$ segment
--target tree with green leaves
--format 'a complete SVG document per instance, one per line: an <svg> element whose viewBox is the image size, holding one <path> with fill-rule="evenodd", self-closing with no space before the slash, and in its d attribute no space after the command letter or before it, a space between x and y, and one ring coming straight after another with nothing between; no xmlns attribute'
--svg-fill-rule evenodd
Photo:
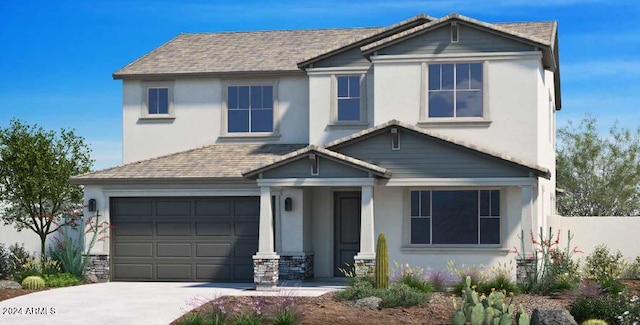
<svg viewBox="0 0 640 325"><path fill-rule="evenodd" d="M69 178L74 175L89 172L93 161L90 157L91 150L82 138L73 132L62 129L58 132L48 131L36 125L28 125L18 120L12 120L7 128L0 128L0 200L7 204L0 212L0 218L6 225L13 224L18 231L27 229L36 233L41 240L41 256L44 260L47 236L55 232L65 224L73 210L82 205L83 191L80 186L70 184Z"/></svg>
<svg viewBox="0 0 640 325"><path fill-rule="evenodd" d="M611 127L607 136L598 135L596 121L594 117L587 116L577 125L571 122L565 127L560 129L558 134L559 142L557 150L557 187L566 191L559 195L557 201L559 214L567 216L640 216L640 127L635 130L622 128L616 123Z"/></svg>

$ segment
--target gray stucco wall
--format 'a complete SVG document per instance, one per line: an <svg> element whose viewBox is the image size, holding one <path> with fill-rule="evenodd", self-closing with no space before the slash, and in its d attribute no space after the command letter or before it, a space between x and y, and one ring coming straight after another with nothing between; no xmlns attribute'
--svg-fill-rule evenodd
<svg viewBox="0 0 640 325"><path fill-rule="evenodd" d="M319 175L315 176L311 176L311 166L308 158L306 156L297 160L262 173L264 178L307 178L311 177L320 178L343 178L364 177L368 177L368 173L364 171L322 157L318 157L319 161Z"/></svg>
<svg viewBox="0 0 640 325"><path fill-rule="evenodd" d="M346 51L332 56L314 63L313 62L313 67L332 67L355 66L368 66L372 63L364 58L358 46L354 48Z"/></svg>

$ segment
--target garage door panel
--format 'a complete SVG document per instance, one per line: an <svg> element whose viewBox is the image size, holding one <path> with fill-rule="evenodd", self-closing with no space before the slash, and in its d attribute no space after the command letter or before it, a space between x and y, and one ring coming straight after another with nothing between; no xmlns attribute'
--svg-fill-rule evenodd
<svg viewBox="0 0 640 325"><path fill-rule="evenodd" d="M191 222L187 221L183 222L156 222L156 236L190 236L192 231L191 226Z"/></svg>
<svg viewBox="0 0 640 325"><path fill-rule="evenodd" d="M236 257L250 257L254 255L257 251L258 247L257 244L253 243L237 243L235 244L234 255Z"/></svg>
<svg viewBox="0 0 640 325"><path fill-rule="evenodd" d="M189 280L193 278L192 273L192 268L191 264L156 264L156 272L157 280Z"/></svg>
<svg viewBox="0 0 640 325"><path fill-rule="evenodd" d="M153 243L117 243L113 246L115 246L115 257L153 257Z"/></svg>
<svg viewBox="0 0 640 325"><path fill-rule="evenodd" d="M253 264L235 264L234 271L234 277L239 280L253 280Z"/></svg>
<svg viewBox="0 0 640 325"><path fill-rule="evenodd" d="M225 281L232 280L231 265L224 263L218 264L198 264L196 267L196 276L195 280L204 281L210 281L213 279L217 281Z"/></svg>
<svg viewBox="0 0 640 325"><path fill-rule="evenodd" d="M121 236L149 236L153 235L153 224L150 222L127 222L125 223L117 222L115 226L114 233L116 237Z"/></svg>
<svg viewBox="0 0 640 325"><path fill-rule="evenodd" d="M234 235L236 236L243 237L245 236L256 237L259 235L259 223L257 222L243 221L237 221L235 222L234 223Z"/></svg>
<svg viewBox="0 0 640 325"><path fill-rule="evenodd" d="M156 257L184 257L188 258L191 257L191 249L192 245L189 243L158 243L156 246Z"/></svg>
<svg viewBox="0 0 640 325"><path fill-rule="evenodd" d="M175 217L184 216L191 216L191 202L188 200L175 200L173 201L158 201L156 204L156 216L177 216Z"/></svg>
<svg viewBox="0 0 640 325"><path fill-rule="evenodd" d="M222 222L196 222L196 235L201 236L231 236L231 226L230 222L226 221Z"/></svg>
<svg viewBox="0 0 640 325"><path fill-rule="evenodd" d="M137 280L147 280L152 278L153 265L151 263L147 264L125 264L121 263L115 265L115 272L114 276L118 279Z"/></svg>
<svg viewBox="0 0 640 325"><path fill-rule="evenodd" d="M233 203L227 200L213 199L211 200L203 200L196 202L196 216L232 216L231 205Z"/></svg>
<svg viewBox="0 0 640 325"><path fill-rule="evenodd" d="M142 199L134 199L128 198L118 200L114 210L115 214L119 215L122 219L129 219L133 217L142 216L148 216L153 215L153 201Z"/></svg>
<svg viewBox="0 0 640 325"><path fill-rule="evenodd" d="M245 199L239 199L234 202L234 216L254 216L259 215L259 201L251 198Z"/></svg>
<svg viewBox="0 0 640 325"><path fill-rule="evenodd" d="M197 243L196 246L196 257L221 257L225 258L231 255L232 251L232 245L229 243Z"/></svg>

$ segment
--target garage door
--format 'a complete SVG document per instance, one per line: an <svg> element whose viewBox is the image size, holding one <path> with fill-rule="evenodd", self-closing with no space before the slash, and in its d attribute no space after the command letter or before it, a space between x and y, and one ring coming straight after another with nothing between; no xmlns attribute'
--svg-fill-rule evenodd
<svg viewBox="0 0 640 325"><path fill-rule="evenodd" d="M204 198L111 198L111 223L115 226L111 249L112 259L112 279L118 281L216 281L249 282L253 281L253 265L252 256L257 251L259 222L259 197L208 197Z"/></svg>

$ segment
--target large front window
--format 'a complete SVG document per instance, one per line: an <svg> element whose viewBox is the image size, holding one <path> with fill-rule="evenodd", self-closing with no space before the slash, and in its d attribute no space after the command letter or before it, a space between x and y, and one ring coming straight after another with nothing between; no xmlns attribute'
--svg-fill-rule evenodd
<svg viewBox="0 0 640 325"><path fill-rule="evenodd" d="M460 191L411 191L411 244L500 244L500 190L462 190Z"/></svg>
<svg viewBox="0 0 640 325"><path fill-rule="evenodd" d="M428 69L428 118L448 118L483 117L483 68L482 63L450 63L446 64L429 64Z"/></svg>
<svg viewBox="0 0 640 325"><path fill-rule="evenodd" d="M361 77L358 75L344 75L342 76L337 76L337 121L360 121L361 119L360 113L361 109L361 98L360 81Z"/></svg>
<svg viewBox="0 0 640 325"><path fill-rule="evenodd" d="M259 85L254 86L229 86L227 89L227 133L256 133L273 132L273 121L274 95L273 86L269 85Z"/></svg>

